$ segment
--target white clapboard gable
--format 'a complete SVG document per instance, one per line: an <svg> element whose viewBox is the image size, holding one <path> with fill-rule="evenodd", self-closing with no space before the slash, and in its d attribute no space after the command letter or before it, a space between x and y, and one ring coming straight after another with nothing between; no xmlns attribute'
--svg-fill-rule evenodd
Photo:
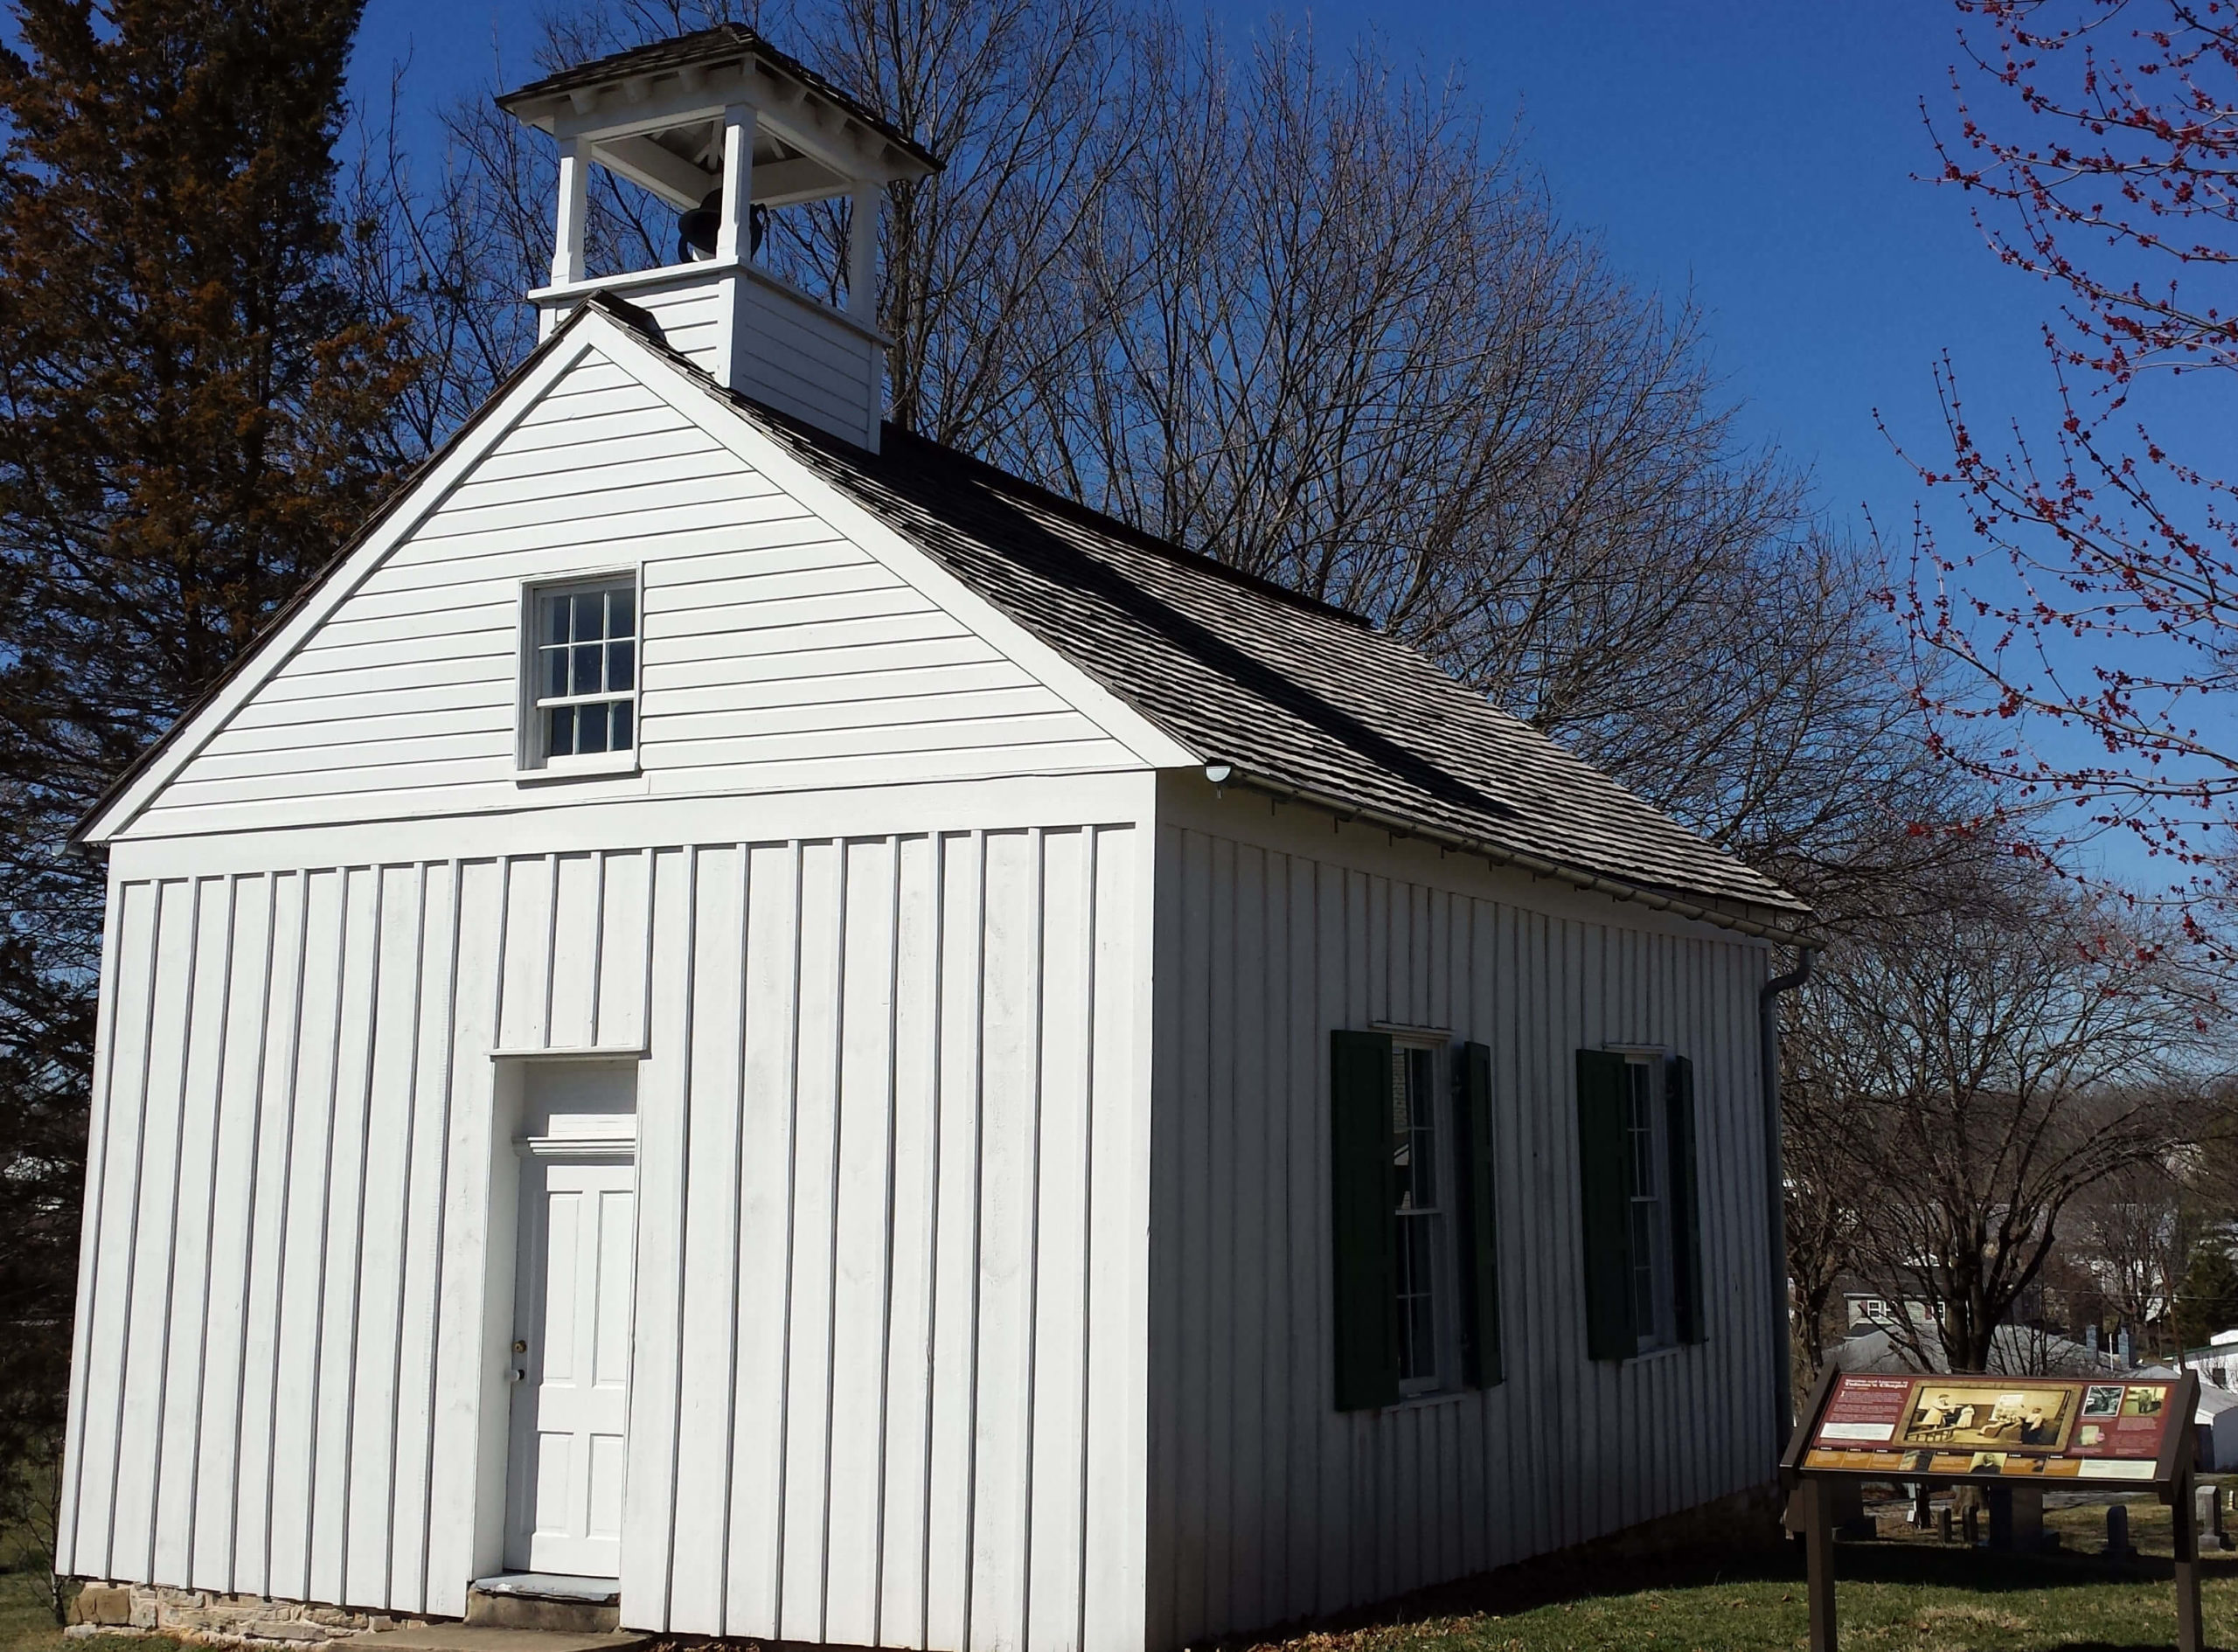
<svg viewBox="0 0 2238 1652"><path fill-rule="evenodd" d="M384 523L89 826L91 841L518 809L607 797L776 791L1171 766L1192 755L830 485L676 363L594 309L586 309ZM519 595L523 582L632 567L642 571L643 652L638 774L553 783L515 771Z"/></svg>

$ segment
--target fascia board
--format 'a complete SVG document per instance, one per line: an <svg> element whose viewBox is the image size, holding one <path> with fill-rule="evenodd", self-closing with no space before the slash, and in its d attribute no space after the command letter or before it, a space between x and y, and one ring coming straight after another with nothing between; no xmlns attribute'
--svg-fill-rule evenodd
<svg viewBox="0 0 2238 1652"><path fill-rule="evenodd" d="M385 519L309 600L254 646L248 663L187 718L156 759L81 828L76 841L100 846L115 839L153 800L382 563L392 551L425 522L470 469L525 417L553 385L593 348L586 330L579 327L506 393L490 416L412 482Z"/></svg>
<svg viewBox="0 0 2238 1652"><path fill-rule="evenodd" d="M630 329L594 311L585 323L601 330L600 344L611 359L626 353L640 364L634 375L678 412L812 510L900 579L911 585L981 638L1025 670L1150 768L1199 767L1205 760L1100 681L970 587L895 528L810 468Z"/></svg>

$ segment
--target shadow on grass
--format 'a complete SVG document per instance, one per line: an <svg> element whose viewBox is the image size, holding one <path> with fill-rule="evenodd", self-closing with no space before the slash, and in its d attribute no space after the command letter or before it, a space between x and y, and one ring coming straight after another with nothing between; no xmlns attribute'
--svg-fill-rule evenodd
<svg viewBox="0 0 2238 1652"><path fill-rule="evenodd" d="M1693 1551L1657 1558L1623 1561L1540 1559L1442 1586L1311 1625L1312 1630L1337 1634L1478 1614L1512 1615L1545 1607L1735 1584L1778 1584L1802 1599L1806 1575L1800 1547L1783 1544L1730 1551ZM1949 1588L1987 1595L2129 1584L2172 1586L2174 1565L2168 1555L2144 1555L2119 1563L2088 1551L2057 1551L2039 1555L2007 1555L1925 1543L1897 1541L1838 1544L1834 1565L1837 1582ZM2238 1579L2238 1554L2211 1554L2202 1558L2203 1582ZM2110 1652L2113 1642L2062 1642L2060 1652ZM1282 1639L1282 1632L1248 1637L1252 1643Z"/></svg>
<svg viewBox="0 0 2238 1652"><path fill-rule="evenodd" d="M2169 1556L2148 1554L2117 1562L2093 1553L2058 1551L2039 1555L2009 1555L1920 1544L1838 1544L1834 1571L1838 1580L1957 1587L1997 1592L2093 1586L2111 1583L2173 1582L2173 1561ZM2217 1555L2202 1558L2202 1581L2238 1577L2238 1556ZM1800 1556L1792 1564L1793 1575L1801 1578Z"/></svg>

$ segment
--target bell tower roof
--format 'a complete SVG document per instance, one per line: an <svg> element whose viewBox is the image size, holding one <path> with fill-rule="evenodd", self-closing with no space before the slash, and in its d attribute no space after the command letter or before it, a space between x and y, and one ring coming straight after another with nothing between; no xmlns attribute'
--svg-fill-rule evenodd
<svg viewBox="0 0 2238 1652"><path fill-rule="evenodd" d="M636 47L558 72L497 98L497 108L557 138L617 123L639 128L665 106L742 101L761 107L764 130L794 155L810 156L850 179L883 183L927 176L942 169L940 161L916 140L744 24L725 24L678 37ZM652 160L638 180L679 205L691 205L712 180L706 156L674 155L700 177Z"/></svg>

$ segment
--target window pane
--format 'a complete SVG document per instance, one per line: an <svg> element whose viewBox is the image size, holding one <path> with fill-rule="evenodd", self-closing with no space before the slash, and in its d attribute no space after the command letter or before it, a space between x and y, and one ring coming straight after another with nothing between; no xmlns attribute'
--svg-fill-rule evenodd
<svg viewBox="0 0 2238 1652"><path fill-rule="evenodd" d="M1435 1060L1432 1052L1420 1049L1408 1052L1408 1079L1411 1094L1410 1111L1415 1135L1414 1173L1419 1204L1434 1207L1438 1204L1434 1083Z"/></svg>
<svg viewBox="0 0 2238 1652"><path fill-rule="evenodd" d="M1408 1217L1398 1222L1399 1243L1400 1376L1405 1383L1435 1378L1435 1348L1434 1301L1434 1246L1437 1221L1430 1217Z"/></svg>
<svg viewBox="0 0 2238 1652"><path fill-rule="evenodd" d="M541 666L539 693L546 698L564 696L567 691L567 652L566 649L547 647L539 650Z"/></svg>
<svg viewBox="0 0 2238 1652"><path fill-rule="evenodd" d="M603 635L603 598L601 593L585 593L574 595L571 600L573 616L572 640L578 642L596 641Z"/></svg>
<svg viewBox="0 0 2238 1652"><path fill-rule="evenodd" d="M611 636L629 636L635 634L634 614L634 593L625 587L608 593L608 624L607 635Z"/></svg>
<svg viewBox="0 0 2238 1652"><path fill-rule="evenodd" d="M1655 1197L1658 1182L1654 1153L1654 1125L1648 1065L1636 1062L1627 1069L1629 1110L1628 1147L1632 1177L1632 1191L1635 1197Z"/></svg>
<svg viewBox="0 0 2238 1652"><path fill-rule="evenodd" d="M627 702L616 702L609 707L610 728L610 750L620 751L630 749L632 743L632 709Z"/></svg>
<svg viewBox="0 0 2238 1652"><path fill-rule="evenodd" d="M1402 1211L1414 1208L1421 1200L1414 1163L1414 1102L1407 1051L1398 1051L1394 1053L1392 1092L1393 1170L1393 1197L1394 1209Z"/></svg>
<svg viewBox="0 0 2238 1652"><path fill-rule="evenodd" d="M555 757L571 755L574 753L575 711L572 707L550 708L546 713L546 753Z"/></svg>
<svg viewBox="0 0 2238 1652"><path fill-rule="evenodd" d="M608 708L603 705L579 707L578 749L580 753L603 753L608 750Z"/></svg>
<svg viewBox="0 0 2238 1652"><path fill-rule="evenodd" d="M540 604L543 616L542 636L545 642L550 643L565 642L567 639L568 603L565 598L546 597Z"/></svg>
<svg viewBox="0 0 2238 1652"><path fill-rule="evenodd" d="M606 691L612 692L627 692L634 687L635 644L632 641L608 642L606 649L607 661Z"/></svg>
<svg viewBox="0 0 2238 1652"><path fill-rule="evenodd" d="M580 695L601 692L601 676L603 649L595 644L578 644L570 650L573 661L571 693Z"/></svg>

